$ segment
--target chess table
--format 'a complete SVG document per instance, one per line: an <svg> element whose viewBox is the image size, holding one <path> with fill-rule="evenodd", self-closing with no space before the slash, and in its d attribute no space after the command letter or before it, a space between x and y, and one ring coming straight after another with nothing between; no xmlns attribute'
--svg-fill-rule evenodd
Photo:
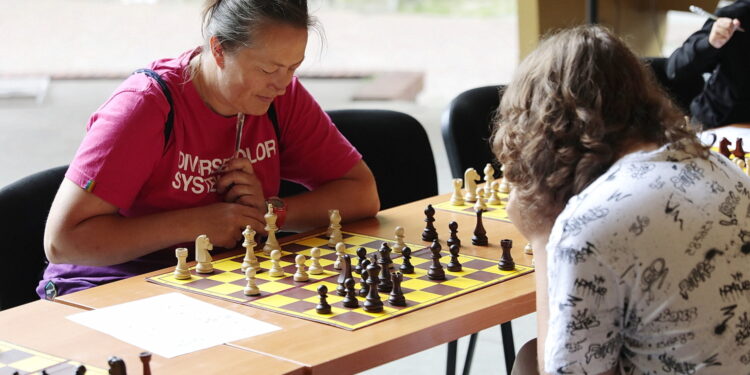
<svg viewBox="0 0 750 375"><path fill-rule="evenodd" d="M207 295L186 292L189 296L282 327L279 331L231 342L227 346L254 354L261 353L301 365L311 374L352 373L363 371L525 315L535 311L535 274L531 272L398 316L352 331L289 315L241 304ZM461 254L498 261L501 254L500 239L513 239L512 257L518 265L532 265L532 257L523 253L526 241L510 223L494 220L483 220L490 243L489 247L472 246L471 239L477 218L458 212L436 210L435 223L444 252L448 253L444 242L449 236L448 222L455 221L459 224L458 235L462 243ZM436 204L447 201L451 195L445 194L382 211L376 217L342 225L345 232L395 240L394 230L397 225L405 228L405 242L413 244L430 245L420 239L425 225L423 212L427 204ZM173 267L60 297L58 302L88 309L100 308L175 291L174 288L146 281L172 271ZM281 242L295 241L326 230L320 228L310 232L284 238ZM213 258L235 257L245 252L239 249ZM221 362L202 352L190 354L205 358L210 363Z"/></svg>

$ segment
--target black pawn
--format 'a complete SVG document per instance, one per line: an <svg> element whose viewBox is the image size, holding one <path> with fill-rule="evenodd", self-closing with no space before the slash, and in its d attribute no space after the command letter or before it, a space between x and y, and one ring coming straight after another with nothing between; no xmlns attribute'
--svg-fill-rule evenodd
<svg viewBox="0 0 750 375"><path fill-rule="evenodd" d="M378 289L377 289L379 282L378 273L381 267L378 266L376 262L372 261L370 265L367 266L368 279L367 284L368 282L369 290L365 301L363 304L364 309L369 312L381 312L383 309L383 304L378 293Z"/></svg>
<svg viewBox="0 0 750 375"><path fill-rule="evenodd" d="M327 295L328 289L326 285L320 285L317 289L320 298L319 303L316 307L316 312L319 314L331 314L331 306L327 302Z"/></svg>
<svg viewBox="0 0 750 375"><path fill-rule="evenodd" d="M355 267L353 271L361 275L364 271L364 269L362 265L364 263L362 262L366 260L366 250L364 247L360 247L356 250L356 254L358 257L358 263Z"/></svg>
<svg viewBox="0 0 750 375"><path fill-rule="evenodd" d="M125 363L123 359L116 356L113 356L108 359L109 369L109 375L126 375L126 368Z"/></svg>
<svg viewBox="0 0 750 375"><path fill-rule="evenodd" d="M378 251L380 255L379 265L387 270L391 270L393 262L391 258L391 254L392 250L386 242L383 242L380 247Z"/></svg>
<svg viewBox="0 0 750 375"><path fill-rule="evenodd" d="M460 247L461 246L461 242L457 235L458 226L457 222L453 221L452 220L449 224L450 236L448 240L447 239L447 244L449 248L454 244Z"/></svg>
<svg viewBox="0 0 750 375"><path fill-rule="evenodd" d="M433 262L428 271L428 278L431 280L446 280L445 273L443 267L440 262L441 254L440 255L441 246L437 240L434 240L430 248L431 253L432 251L432 258L431 256Z"/></svg>
<svg viewBox="0 0 750 375"><path fill-rule="evenodd" d="M369 291L369 285L367 284L368 274L366 270L367 266L370 264L370 260L366 259L361 262L362 271L361 274L362 277L361 282L361 288L358 293L360 297L366 297Z"/></svg>
<svg viewBox="0 0 750 375"><path fill-rule="evenodd" d="M401 283L403 279L403 275L399 272L395 272L391 274L393 289L390 294L388 301L391 305L396 306L406 306L406 301L401 288Z"/></svg>
<svg viewBox="0 0 750 375"><path fill-rule="evenodd" d="M482 217L483 210L478 210L476 213L477 220L475 229L473 234L472 240L472 244L478 246L488 246L488 239L486 235L486 231L483 226Z"/></svg>
<svg viewBox="0 0 750 375"><path fill-rule="evenodd" d="M410 261L411 257L411 250L407 245L402 251L402 256L403 262L400 267L401 273L406 274L413 274L414 272L414 267L411 263Z"/></svg>
<svg viewBox="0 0 750 375"><path fill-rule="evenodd" d="M83 365L79 365L76 369L75 375L85 375L87 370L85 366Z"/></svg>
<svg viewBox="0 0 750 375"><path fill-rule="evenodd" d="M462 271L462 266L458 259L460 248L455 244L450 246L449 250L451 255L451 259L447 266L448 271L454 272L458 272Z"/></svg>
<svg viewBox="0 0 750 375"><path fill-rule="evenodd" d="M424 211L425 217L424 221L427 223L425 228L422 234L423 241L432 241L438 239L438 235L433 223L435 220L434 216L436 212L430 203Z"/></svg>
<svg viewBox="0 0 750 375"><path fill-rule="evenodd" d="M508 239L501 240L502 255L500 260L498 264L498 269L505 271L513 271L515 268L515 264L513 259L511 255L512 244L512 240Z"/></svg>
<svg viewBox="0 0 750 375"><path fill-rule="evenodd" d="M356 297L356 293L354 288L355 282L353 278L347 278L345 282L346 288L346 295L343 300L343 306L349 308L355 308L359 307L359 303Z"/></svg>

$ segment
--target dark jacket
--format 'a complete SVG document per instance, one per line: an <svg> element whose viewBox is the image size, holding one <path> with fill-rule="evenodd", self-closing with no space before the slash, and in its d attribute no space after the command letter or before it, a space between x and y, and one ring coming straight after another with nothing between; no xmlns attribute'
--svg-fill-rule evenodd
<svg viewBox="0 0 750 375"><path fill-rule="evenodd" d="M706 73L712 73L703 90L690 104L690 113L707 128L711 128L730 124L750 122L750 0L738 0L734 3L719 9L717 13L718 17L738 18L745 32L736 31L728 42L722 48L717 49L710 45L708 40L714 21L709 19L701 29L693 34L669 57L666 72L669 79L681 79Z"/></svg>

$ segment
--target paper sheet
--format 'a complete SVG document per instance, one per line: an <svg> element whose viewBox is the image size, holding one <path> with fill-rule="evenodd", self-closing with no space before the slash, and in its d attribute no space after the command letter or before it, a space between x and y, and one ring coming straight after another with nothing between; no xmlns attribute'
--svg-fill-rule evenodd
<svg viewBox="0 0 750 375"><path fill-rule="evenodd" d="M714 139L713 134L716 134L716 140L713 146L718 147L719 145L719 141L723 138L727 138L733 145L738 137L743 139L743 145L750 145L750 128L731 126L730 126L704 131L699 134L701 141L705 144L709 146Z"/></svg>
<svg viewBox="0 0 750 375"><path fill-rule="evenodd" d="M178 293L170 293L140 300L68 316L70 320L96 330L103 332L128 343L166 358L170 358L228 342L263 334L280 329L279 327L198 300Z"/></svg>

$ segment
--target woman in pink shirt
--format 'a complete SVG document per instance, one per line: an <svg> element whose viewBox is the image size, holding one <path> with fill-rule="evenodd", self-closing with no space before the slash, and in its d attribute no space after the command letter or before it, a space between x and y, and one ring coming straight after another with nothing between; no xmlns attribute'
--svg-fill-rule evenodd
<svg viewBox="0 0 750 375"><path fill-rule="evenodd" d="M303 61L309 28L315 24L304 0L214 0L208 2L203 19L204 45L172 58L155 61L148 67L161 77L171 97L167 97L159 82L143 73L130 76L90 118L86 134L52 205L45 232L45 250L50 263L37 290L40 296L50 298L174 264L174 253L168 249L205 233L216 247L234 248L246 224L264 235L264 216L269 198L277 204L280 179L294 180L312 191L284 199L285 213L279 220L285 230L302 231L327 224L329 208L338 208L344 218L351 220L375 215L380 208L374 177L360 156L293 74ZM173 128L165 132L165 123L172 117ZM242 129L239 145L235 145L238 129Z"/></svg>

